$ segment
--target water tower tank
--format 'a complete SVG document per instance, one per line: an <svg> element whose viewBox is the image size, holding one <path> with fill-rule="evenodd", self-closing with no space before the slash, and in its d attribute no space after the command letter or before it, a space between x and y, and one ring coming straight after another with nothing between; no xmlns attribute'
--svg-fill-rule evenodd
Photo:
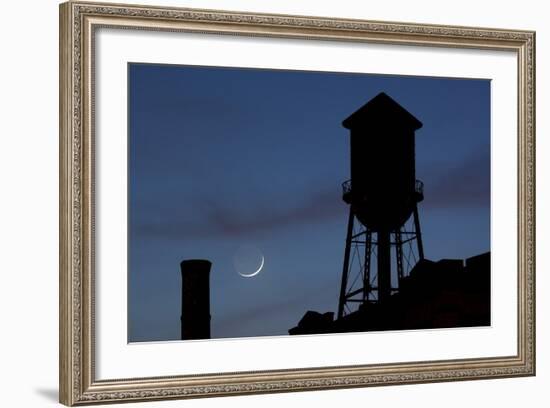
<svg viewBox="0 0 550 408"><path fill-rule="evenodd" d="M390 97L382 92L372 99L342 122L343 126L350 130L351 144L351 180L344 184L344 200L352 206L353 211L361 223L373 231L392 231L402 226L411 215L416 203L422 200L422 191L415 178L415 131L422 127L422 123Z"/></svg>

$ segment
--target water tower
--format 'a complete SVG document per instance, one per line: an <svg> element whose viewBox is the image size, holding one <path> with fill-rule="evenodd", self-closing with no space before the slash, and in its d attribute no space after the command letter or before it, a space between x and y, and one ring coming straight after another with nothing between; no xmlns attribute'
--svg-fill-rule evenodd
<svg viewBox="0 0 550 408"><path fill-rule="evenodd" d="M422 127L422 123L385 93L380 93L342 122L344 127L350 130L351 162L351 179L343 183L343 200L350 206L338 313L339 318L369 303L384 303L398 288L400 278L419 260L424 258L418 212L418 203L423 200L423 184L415 177L415 131ZM371 274L371 263L377 263L376 272Z"/></svg>

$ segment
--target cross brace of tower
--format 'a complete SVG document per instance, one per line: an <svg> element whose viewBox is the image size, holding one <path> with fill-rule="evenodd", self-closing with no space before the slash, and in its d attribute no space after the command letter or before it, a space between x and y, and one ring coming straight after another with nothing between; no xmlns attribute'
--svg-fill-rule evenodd
<svg viewBox="0 0 550 408"><path fill-rule="evenodd" d="M345 316L364 304L380 302L377 272L373 268L373 259L377 259L378 243L378 233L360 223L356 218L350 205L341 287L338 310L338 318ZM418 211L416 205L411 217L412 221L395 230L389 232L389 245L392 250L394 259L392 271L396 276L396 285L391 285L391 293L398 293L400 280L407 275L419 260L424 259L424 255Z"/></svg>

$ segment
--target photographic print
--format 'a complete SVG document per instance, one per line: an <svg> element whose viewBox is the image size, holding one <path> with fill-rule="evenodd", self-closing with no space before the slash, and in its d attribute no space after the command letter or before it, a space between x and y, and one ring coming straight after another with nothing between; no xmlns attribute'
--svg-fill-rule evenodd
<svg viewBox="0 0 550 408"><path fill-rule="evenodd" d="M491 125L491 83L488 79L393 76L372 74L129 63L128 68L129 143L128 194L128 342L134 342L322 334L390 330L416 330L490 326Z"/></svg>

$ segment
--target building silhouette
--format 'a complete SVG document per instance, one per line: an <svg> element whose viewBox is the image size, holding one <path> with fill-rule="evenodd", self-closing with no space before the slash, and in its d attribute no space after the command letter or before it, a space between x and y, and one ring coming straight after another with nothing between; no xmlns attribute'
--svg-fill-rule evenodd
<svg viewBox="0 0 550 408"><path fill-rule="evenodd" d="M305 334L336 333L371 331L425 329L463 327L490 326L490 251L464 260L447 259L434 262L426 259L418 262L409 275L401 280L399 291L390 296L385 303L366 302L357 310L341 318L334 319L334 312L322 313L307 311L297 325L289 330L290 335Z"/></svg>

